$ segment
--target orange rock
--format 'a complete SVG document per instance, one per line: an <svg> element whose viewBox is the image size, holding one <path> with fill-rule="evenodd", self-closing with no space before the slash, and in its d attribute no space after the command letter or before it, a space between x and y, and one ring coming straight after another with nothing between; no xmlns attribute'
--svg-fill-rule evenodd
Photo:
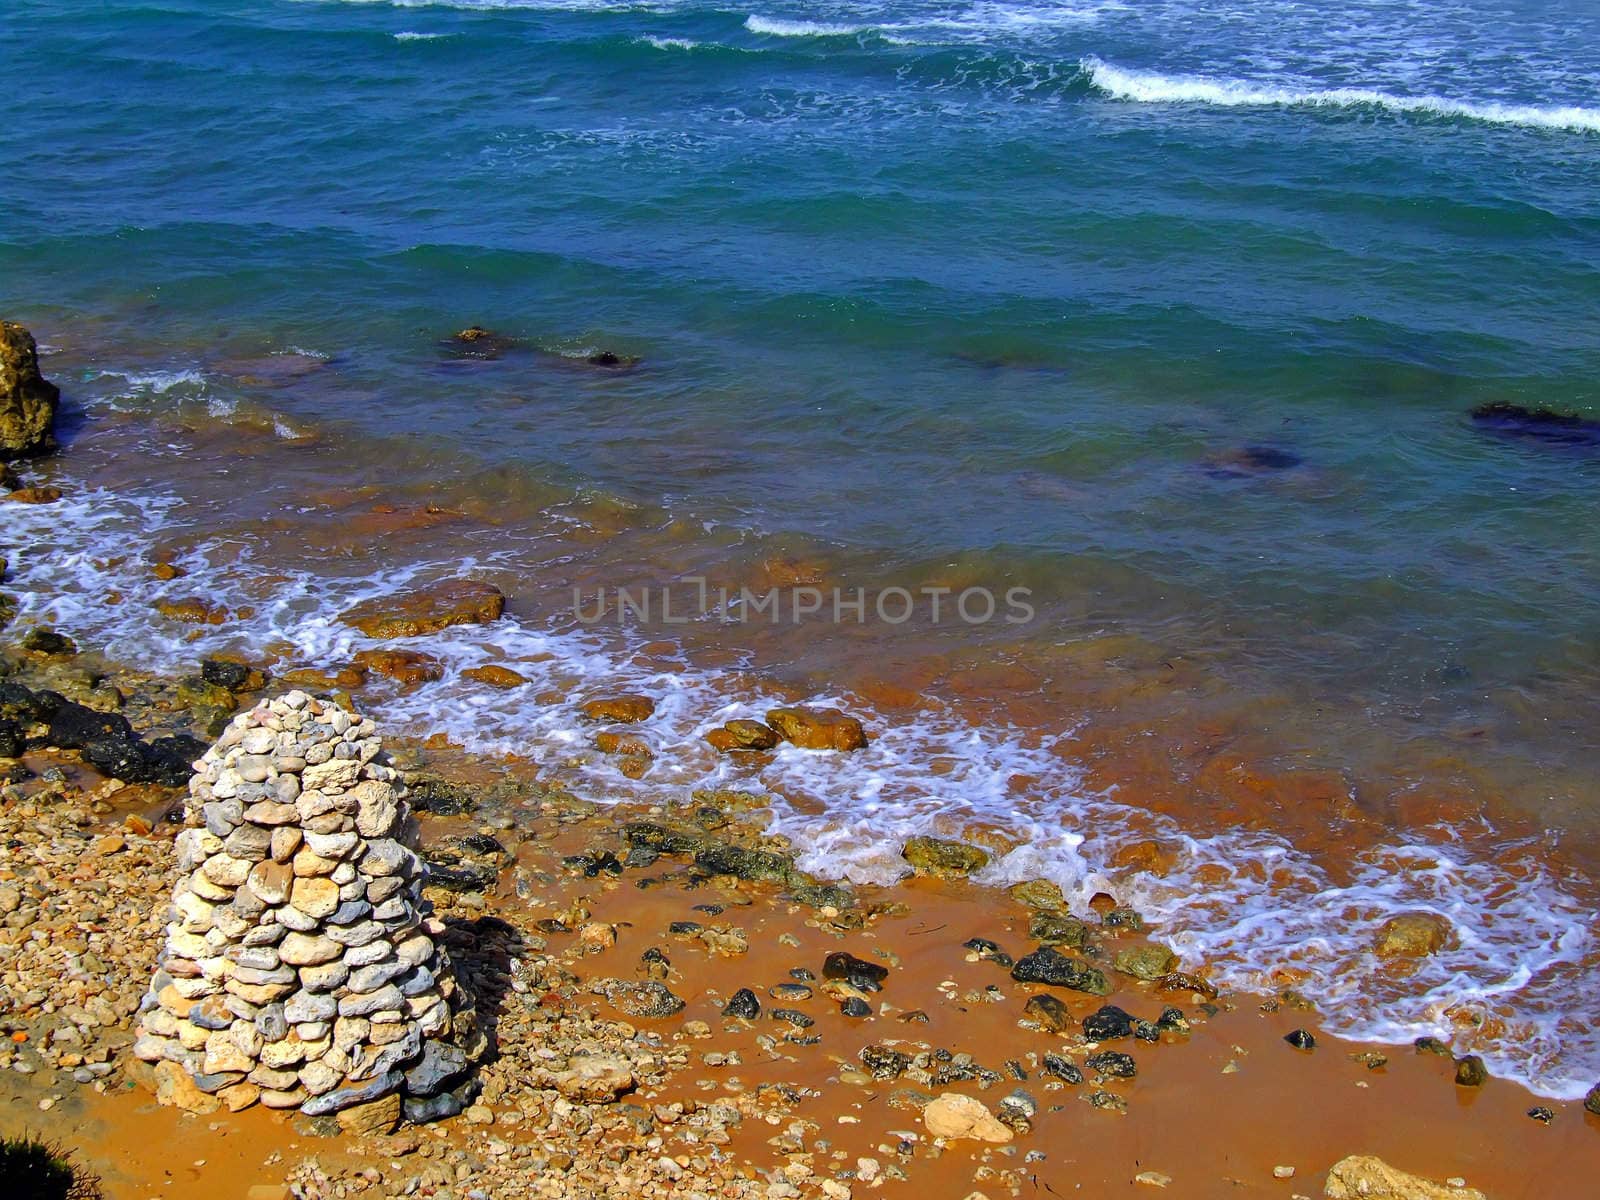
<svg viewBox="0 0 1600 1200"><path fill-rule="evenodd" d="M250 616L253 610L241 609L235 614L221 604L215 604L198 597L189 597L181 599L157 601L155 606L158 611L169 618L191 624L210 625L222 625L236 616L242 618Z"/></svg>
<svg viewBox="0 0 1600 1200"><path fill-rule="evenodd" d="M523 686L529 682L526 677L508 668L492 664L462 670L462 676L493 687L508 689Z"/></svg>
<svg viewBox="0 0 1600 1200"><path fill-rule="evenodd" d="M817 709L801 707L772 709L767 714L767 723L784 739L801 748L808 749L847 751L864 748L868 742L859 720L832 708Z"/></svg>
<svg viewBox="0 0 1600 1200"><path fill-rule="evenodd" d="M52 503L60 500L63 494L60 488L52 486L35 486L15 489L7 494L6 498L11 501L30 504L43 504Z"/></svg>
<svg viewBox="0 0 1600 1200"><path fill-rule="evenodd" d="M1434 913L1421 911L1402 913L1387 919L1374 939L1373 949L1380 957L1422 957L1432 954L1448 945L1453 935L1453 927L1447 918Z"/></svg>
<svg viewBox="0 0 1600 1200"><path fill-rule="evenodd" d="M767 750L773 748L779 740L778 732L762 722L746 719L736 719L706 733L705 739L713 748L723 752L738 750Z"/></svg>
<svg viewBox="0 0 1600 1200"><path fill-rule="evenodd" d="M763 572L770 586L782 588L820 585L825 580L825 569L819 564L789 557L771 557L763 562Z"/></svg>
<svg viewBox="0 0 1600 1200"><path fill-rule="evenodd" d="M1177 850L1154 839L1146 839L1124 846L1114 855L1112 861L1113 865L1121 868L1142 871L1163 876L1172 869L1177 857Z"/></svg>
<svg viewBox="0 0 1600 1200"><path fill-rule="evenodd" d="M186 572L170 563L162 562L154 565L151 569L151 575L158 580L167 581L182 577Z"/></svg>
<svg viewBox="0 0 1600 1200"><path fill-rule="evenodd" d="M419 652L397 649L379 649L359 652L354 658L355 666L391 678L409 687L443 678L443 667L437 658Z"/></svg>
<svg viewBox="0 0 1600 1200"><path fill-rule="evenodd" d="M280 682L291 687L312 689L318 691L332 690L337 685L335 679L326 673L312 668L297 668L283 673L280 677Z"/></svg>
<svg viewBox="0 0 1600 1200"><path fill-rule="evenodd" d="M341 620L373 638L414 637L436 632L456 625L488 623L499 618L504 608L504 595L492 584L470 580L449 580L431 586L362 602L341 615Z"/></svg>
<svg viewBox="0 0 1600 1200"><path fill-rule="evenodd" d="M588 719L610 721L620 723L637 723L650 717L655 711L654 702L647 697L634 694L623 694L614 696L593 698L582 703L581 710Z"/></svg>
<svg viewBox="0 0 1600 1200"><path fill-rule="evenodd" d="M608 754L616 754L649 758L654 753L646 741L637 735L620 733L616 731L603 731L595 735L595 745L602 752Z"/></svg>

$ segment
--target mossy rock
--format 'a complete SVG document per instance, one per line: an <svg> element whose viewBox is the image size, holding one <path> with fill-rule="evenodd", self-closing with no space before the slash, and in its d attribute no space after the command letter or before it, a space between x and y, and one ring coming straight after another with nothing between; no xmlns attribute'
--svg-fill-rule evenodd
<svg viewBox="0 0 1600 1200"><path fill-rule="evenodd" d="M731 845L713 845L700 850L695 856L696 866L715 875L731 875L747 880L787 883L796 875L794 864L787 856L768 851L757 850Z"/></svg>
<svg viewBox="0 0 1600 1200"><path fill-rule="evenodd" d="M902 857L920 874L948 877L963 877L981 869L989 863L989 854L982 848L958 841L919 836L911 838L902 848Z"/></svg>
<svg viewBox="0 0 1600 1200"><path fill-rule="evenodd" d="M1064 945L1080 949L1092 941L1087 924L1070 914L1040 911L1035 913L1030 922L1029 931L1030 939L1047 946Z"/></svg>
<svg viewBox="0 0 1600 1200"><path fill-rule="evenodd" d="M1145 946L1129 947L1119 950L1115 957L1114 966L1117 971L1142 980L1153 981L1171 973L1178 965L1178 957L1168 948L1154 943Z"/></svg>
<svg viewBox="0 0 1600 1200"><path fill-rule="evenodd" d="M1068 904L1060 886L1048 880L1030 880L1011 887L1009 894L1020 903L1029 908L1056 913L1064 913L1068 911Z"/></svg>

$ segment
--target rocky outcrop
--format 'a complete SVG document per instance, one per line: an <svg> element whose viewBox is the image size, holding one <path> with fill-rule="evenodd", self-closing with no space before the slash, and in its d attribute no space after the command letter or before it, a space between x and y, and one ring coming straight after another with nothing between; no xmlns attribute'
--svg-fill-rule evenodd
<svg viewBox="0 0 1600 1200"><path fill-rule="evenodd" d="M385 639L427 635L457 625L484 624L497 620L503 612L505 598L498 588L485 582L470 580L449 580L412 590L361 602L342 614L340 619L372 638Z"/></svg>
<svg viewBox="0 0 1600 1200"><path fill-rule="evenodd" d="M403 1115L418 1121L453 1115L470 1102L470 1061L482 1045L472 1005L439 941L446 927L428 915L421 894L426 868L416 852L417 832L398 773L386 764L373 722L297 691L236 717L194 767L185 829L176 841L178 871L165 947L145 1002L135 1055L154 1066L159 1098L189 1108L267 1106L338 1117L347 1130L387 1130Z"/></svg>
<svg viewBox="0 0 1600 1200"><path fill-rule="evenodd" d="M59 389L44 379L39 371L35 339L27 330L16 324L0 321L0 461L46 453L56 448L53 430L59 399Z"/></svg>
<svg viewBox="0 0 1600 1200"><path fill-rule="evenodd" d="M1331 1200L1487 1200L1483 1193L1475 1189L1437 1183L1399 1170L1372 1156L1350 1156L1337 1163L1331 1168L1325 1184L1325 1195Z"/></svg>

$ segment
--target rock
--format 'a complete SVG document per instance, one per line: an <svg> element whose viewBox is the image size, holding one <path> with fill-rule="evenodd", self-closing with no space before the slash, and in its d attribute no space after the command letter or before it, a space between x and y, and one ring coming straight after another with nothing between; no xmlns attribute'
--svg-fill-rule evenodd
<svg viewBox="0 0 1600 1200"><path fill-rule="evenodd" d="M861 959L844 951L837 951L829 954L824 960L823 977L829 980L843 980L860 991L879 991L888 974L888 968Z"/></svg>
<svg viewBox="0 0 1600 1200"><path fill-rule="evenodd" d="M909 839L902 849L902 856L918 873L939 876L966 876L987 866L990 856L984 849L961 842L921 836Z"/></svg>
<svg viewBox="0 0 1600 1200"><path fill-rule="evenodd" d="M1373 951L1381 957L1421 957L1430 955L1447 946L1453 938L1453 927L1447 918L1431 912L1406 912L1387 919L1373 940Z"/></svg>
<svg viewBox="0 0 1600 1200"><path fill-rule="evenodd" d="M552 1076L553 1085L568 1099L588 1103L609 1103L620 1094L633 1088L634 1078L631 1068L625 1059L609 1055L578 1055L571 1058L568 1069Z"/></svg>
<svg viewBox="0 0 1600 1200"><path fill-rule="evenodd" d="M914 1060L911 1055L884 1045L868 1045L859 1052L859 1057L863 1065L874 1079L886 1081L896 1079L912 1066Z"/></svg>
<svg viewBox="0 0 1600 1200"><path fill-rule="evenodd" d="M751 1020L758 1018L762 1007L759 1000L750 988L740 988L729 1000L722 1010L722 1016Z"/></svg>
<svg viewBox="0 0 1600 1200"><path fill-rule="evenodd" d="M1063 912L1036 911L1030 920L1029 937L1044 946L1066 945L1075 948L1083 948L1092 941L1088 926L1079 918Z"/></svg>
<svg viewBox="0 0 1600 1200"><path fill-rule="evenodd" d="M523 686L529 682L526 677L509 668L493 664L464 669L461 673L463 677L500 689L511 689Z"/></svg>
<svg viewBox="0 0 1600 1200"><path fill-rule="evenodd" d="M1011 972L1012 977L1019 982L1048 984L1099 995L1109 994L1110 988L1103 972L1080 959L1069 957L1047 946L1042 946L1034 952L1017 961Z"/></svg>
<svg viewBox="0 0 1600 1200"><path fill-rule="evenodd" d="M613 1006L630 1015L647 1018L662 1018L674 1015L685 1007L685 1002L659 981L628 981L613 979L595 981L594 990L605 996Z"/></svg>
<svg viewBox="0 0 1600 1200"><path fill-rule="evenodd" d="M337 1112L338 1123L345 1132L356 1135L386 1134L392 1131L400 1120L402 1103L400 1094L397 1090L375 1101L354 1105Z"/></svg>
<svg viewBox="0 0 1600 1200"><path fill-rule="evenodd" d="M776 852L755 850L733 845L714 845L701 850L695 854L695 864L712 875L731 875L742 879L787 883L795 876L795 870L790 859Z"/></svg>
<svg viewBox="0 0 1600 1200"><path fill-rule="evenodd" d="M1587 1094L1584 1100L1584 1108L1593 1115L1600 1116L1600 1084L1596 1084Z"/></svg>
<svg viewBox="0 0 1600 1200"><path fill-rule="evenodd" d="M1031 880L1013 886L1008 892L1011 896L1026 907L1053 912L1067 912L1066 899L1059 885L1047 880Z"/></svg>
<svg viewBox="0 0 1600 1200"><path fill-rule="evenodd" d="M60 390L44 379L39 371L36 342L23 326L0 320L0 461L47 453L57 448L53 432Z"/></svg>
<svg viewBox="0 0 1600 1200"><path fill-rule="evenodd" d="M192 1112L203 1114L215 1113L221 1106L221 1100L200 1090L184 1068L177 1063L169 1060L156 1062L154 1069L157 1102L165 1106L176 1107Z"/></svg>
<svg viewBox="0 0 1600 1200"><path fill-rule="evenodd" d="M431 1040L425 1044L421 1059L406 1071L406 1090L409 1095L419 1097L431 1097L447 1091L462 1081L470 1071L470 1061L464 1051L448 1043Z"/></svg>
<svg viewBox="0 0 1600 1200"><path fill-rule="evenodd" d="M587 699L579 707L586 719L626 724L642 722L654 714L655 706L653 699L633 693Z"/></svg>
<svg viewBox="0 0 1600 1200"><path fill-rule="evenodd" d="M327 1115L339 1112L346 1108L379 1099L400 1088L404 1077L397 1071L391 1071L360 1085L339 1088L311 1098L300 1107L307 1116Z"/></svg>
<svg viewBox="0 0 1600 1200"><path fill-rule="evenodd" d="M356 667L377 673L409 687L443 678L443 665L437 658L420 652L398 649L363 650L354 655L352 661Z"/></svg>
<svg viewBox="0 0 1600 1200"><path fill-rule="evenodd" d="M1072 1020L1070 1010L1058 999L1047 994L1041 994L1030 998L1024 1007L1024 1013L1036 1021L1048 1031L1054 1033L1065 1032L1070 1026Z"/></svg>
<svg viewBox="0 0 1600 1200"><path fill-rule="evenodd" d="M1113 1005L1105 1005L1083 1019L1083 1032L1086 1039L1092 1042L1103 1042L1131 1036L1134 1030L1134 1018L1120 1007Z"/></svg>
<svg viewBox="0 0 1600 1200"><path fill-rule="evenodd" d="M1485 1063L1478 1055L1466 1055L1456 1060L1454 1077L1457 1085L1468 1087L1480 1087L1490 1078Z"/></svg>
<svg viewBox="0 0 1600 1200"><path fill-rule="evenodd" d="M386 639L423 636L457 625L490 623L498 619L503 612L505 599L499 589L487 583L470 580L448 580L436 584L362 602L341 614L340 620L374 639Z"/></svg>
<svg viewBox="0 0 1600 1200"><path fill-rule="evenodd" d="M785 740L802 749L848 751L865 748L867 740L860 721L832 708L791 707L770 710L766 715L767 724Z"/></svg>
<svg viewBox="0 0 1600 1200"><path fill-rule="evenodd" d="M40 626L31 629L24 635L19 644L23 650L47 656L71 656L77 654L78 648L71 639L48 627Z"/></svg>
<svg viewBox="0 0 1600 1200"><path fill-rule="evenodd" d="M1178 963L1178 956L1166 947L1149 943L1149 945L1123 948L1117 952L1113 964L1117 971L1147 981L1153 981L1171 973Z"/></svg>
<svg viewBox="0 0 1600 1200"><path fill-rule="evenodd" d="M1336 1163L1330 1170L1324 1185L1324 1192L1328 1200L1488 1200L1482 1192L1471 1188L1447 1186L1401 1171L1372 1156L1350 1156Z"/></svg>
<svg viewBox="0 0 1600 1200"><path fill-rule="evenodd" d="M1579 450L1600 449L1600 422L1546 408L1533 409L1505 402L1495 402L1482 405L1472 410L1470 416L1474 428L1486 433L1508 439L1528 442L1556 449Z"/></svg>
<svg viewBox="0 0 1600 1200"><path fill-rule="evenodd" d="M763 751L773 749L780 739L777 732L763 722L747 719L736 719L710 731L704 738L714 749L725 752L741 750Z"/></svg>
<svg viewBox="0 0 1600 1200"><path fill-rule="evenodd" d="M1081 1069L1063 1056L1056 1054L1045 1054L1041 1061L1044 1072L1073 1085L1081 1084L1084 1079Z"/></svg>
<svg viewBox="0 0 1600 1200"><path fill-rule="evenodd" d="M944 1093L927 1105L922 1112L924 1124L932 1136L949 1140L970 1139L999 1144L1009 1143L1014 1137L1012 1130L997 1119L982 1102L960 1093Z"/></svg>
<svg viewBox="0 0 1600 1200"><path fill-rule="evenodd" d="M1087 1058L1084 1064L1103 1076L1114 1078L1133 1078L1137 1073L1135 1060L1128 1054L1116 1051L1102 1051Z"/></svg>

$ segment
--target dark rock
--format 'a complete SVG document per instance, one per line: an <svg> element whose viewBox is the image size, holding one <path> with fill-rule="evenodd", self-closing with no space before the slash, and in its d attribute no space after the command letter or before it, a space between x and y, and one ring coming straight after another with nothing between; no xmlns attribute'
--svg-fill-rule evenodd
<svg viewBox="0 0 1600 1200"><path fill-rule="evenodd" d="M1467 1055L1455 1060L1455 1081L1458 1085L1468 1087L1480 1087L1490 1078L1485 1064L1479 1056Z"/></svg>
<svg viewBox="0 0 1600 1200"><path fill-rule="evenodd" d="M7 718L0 718L0 758L21 758L25 748L25 739L22 726L17 721Z"/></svg>
<svg viewBox="0 0 1600 1200"><path fill-rule="evenodd" d="M870 1017L873 1011L870 1005L858 997L850 997L841 1004L840 1011L845 1016L860 1019Z"/></svg>
<svg viewBox="0 0 1600 1200"><path fill-rule="evenodd" d="M1011 972L1012 978L1020 982L1048 984L1099 995L1107 994L1111 991L1103 972L1080 959L1070 958L1047 946L1042 946L1032 953L1017 961Z"/></svg>
<svg viewBox="0 0 1600 1200"><path fill-rule="evenodd" d="M1208 981L1197 975L1186 972L1172 972L1154 981L1157 989L1165 992L1180 991L1191 991L1210 999L1215 999L1218 995L1218 989Z"/></svg>
<svg viewBox="0 0 1600 1200"><path fill-rule="evenodd" d="M426 885L457 894L484 892L494 889L498 874L494 867L486 864L470 864L450 865L430 861L427 866Z"/></svg>
<svg viewBox="0 0 1600 1200"><path fill-rule="evenodd" d="M201 676L206 683L224 688L231 692L246 690L246 686L250 681L251 672L249 667L245 664L223 659L209 658L201 662Z"/></svg>
<svg viewBox="0 0 1600 1200"><path fill-rule="evenodd" d="M918 836L907 841L902 850L902 856L918 873L939 876L966 876L986 866L989 861L989 854L979 847L957 841Z"/></svg>
<svg viewBox="0 0 1600 1200"><path fill-rule="evenodd" d="M155 739L145 746L143 753L153 781L174 787L186 785L193 772L193 763L205 754L208 747L206 743L190 735L180 734Z"/></svg>
<svg viewBox="0 0 1600 1200"><path fill-rule="evenodd" d="M48 739L51 744L66 749L85 749L94 743L106 742L133 743L136 739L129 722L121 714L98 711L56 696L57 702L49 717ZM40 693L39 696L54 696L54 693Z"/></svg>
<svg viewBox="0 0 1600 1200"><path fill-rule="evenodd" d="M1587 1094L1584 1101L1584 1108L1590 1113L1600 1116L1600 1084L1596 1084Z"/></svg>
<svg viewBox="0 0 1600 1200"><path fill-rule="evenodd" d="M694 854L706 845L705 835L674 830L658 824L647 822L631 822L623 827L622 836L630 845L648 847L664 854Z"/></svg>
<svg viewBox="0 0 1600 1200"><path fill-rule="evenodd" d="M1307 1051L1313 1050L1316 1045L1315 1036L1303 1029L1295 1029L1285 1036L1284 1041L1294 1048Z"/></svg>
<svg viewBox="0 0 1600 1200"><path fill-rule="evenodd" d="M602 980L595 985L615 1007L630 1015L648 1018L661 1018L675 1015L685 1007L685 1002L659 981L632 982L619 980Z"/></svg>
<svg viewBox="0 0 1600 1200"><path fill-rule="evenodd" d="M1137 1039L1145 1042L1154 1043L1159 1041L1161 1029L1157 1024L1144 1019L1137 1018L1133 1021L1132 1028L1133 1036Z"/></svg>
<svg viewBox="0 0 1600 1200"><path fill-rule="evenodd" d="M1081 1084L1084 1079L1081 1069L1065 1057L1057 1054L1046 1054L1041 1061L1045 1074L1053 1076L1073 1085Z"/></svg>
<svg viewBox="0 0 1600 1200"><path fill-rule="evenodd" d="M455 1046L436 1040L430 1040L425 1043L421 1058L405 1072L407 1093L414 1097L431 1097L447 1091L461 1082L470 1069L468 1057L464 1051Z"/></svg>
<svg viewBox="0 0 1600 1200"><path fill-rule="evenodd" d="M1537 1106L1527 1110L1527 1116L1544 1124L1548 1124L1553 1121L1555 1114L1550 1108L1543 1106Z"/></svg>
<svg viewBox="0 0 1600 1200"><path fill-rule="evenodd" d="M729 1000L722 1010L722 1016L746 1019L754 1019L759 1016L761 1009L760 1001L751 988L740 988Z"/></svg>
<svg viewBox="0 0 1600 1200"><path fill-rule="evenodd" d="M1137 1072L1135 1061L1130 1055L1116 1051L1103 1051L1086 1058L1086 1065L1104 1077L1125 1078L1133 1078Z"/></svg>
<svg viewBox="0 0 1600 1200"><path fill-rule="evenodd" d="M1144 927L1144 922L1141 914L1129 907L1120 906L1111 909L1102 915L1102 924L1109 928L1124 929L1136 932L1142 931Z"/></svg>
<svg viewBox="0 0 1600 1200"><path fill-rule="evenodd" d="M911 1056L887 1046L879 1045L867 1045L858 1053L861 1061L873 1078L881 1080L891 1080L898 1077L911 1066L913 1061Z"/></svg>
<svg viewBox="0 0 1600 1200"><path fill-rule="evenodd" d="M1133 1017L1118 1006L1107 1004L1083 1019L1083 1032L1086 1039L1093 1042L1101 1042L1130 1036L1133 1032Z"/></svg>
<svg viewBox="0 0 1600 1200"><path fill-rule="evenodd" d="M1186 1033L1190 1031L1190 1024L1181 1009L1174 1007L1166 1007L1161 1013L1156 1023L1158 1029Z"/></svg>
<svg viewBox="0 0 1600 1200"><path fill-rule="evenodd" d="M58 695L50 692L35 693L21 684L0 681L0 718L15 720L24 725L36 722L48 721L64 700Z"/></svg>
<svg viewBox="0 0 1600 1200"><path fill-rule="evenodd" d="M59 389L44 379L39 371L35 339L24 327L0 320L0 461L46 453L56 448L53 428L59 401Z"/></svg>
<svg viewBox="0 0 1600 1200"><path fill-rule="evenodd" d="M424 778L411 780L408 784L409 800L412 810L441 816L456 815L472 811L476 806L476 800L468 789L436 779Z"/></svg>
<svg viewBox="0 0 1600 1200"><path fill-rule="evenodd" d="M1094 1108L1122 1113L1126 1113L1128 1107L1126 1099L1113 1093L1100 1091L1093 1093L1089 1098L1090 1103Z"/></svg>
<svg viewBox="0 0 1600 1200"><path fill-rule="evenodd" d="M1036 1021L1048 1031L1054 1033L1063 1032L1070 1027L1072 1019L1070 1011L1065 1004L1055 997L1047 994L1032 996L1024 1006L1024 1014Z"/></svg>
<svg viewBox="0 0 1600 1200"><path fill-rule="evenodd" d="M781 1008L772 1010L771 1015L772 1020L785 1021L799 1028L809 1028L815 1024L814 1019L805 1013L794 1009Z"/></svg>
<svg viewBox="0 0 1600 1200"><path fill-rule="evenodd" d="M19 645L23 650L49 656L67 656L74 655L79 651L73 640L50 628L41 626L29 630L20 641Z"/></svg>
<svg viewBox="0 0 1600 1200"><path fill-rule="evenodd" d="M403 1111L406 1121L413 1124L422 1125L457 1116L466 1106L459 1098L447 1092L440 1095L424 1098L406 1098L403 1103Z"/></svg>
<svg viewBox="0 0 1600 1200"><path fill-rule="evenodd" d="M788 972L791 978L801 982L815 982L817 978L816 974L807 968L802 966L791 968Z"/></svg>
<svg viewBox="0 0 1600 1200"><path fill-rule="evenodd" d="M858 958L844 951L835 951L825 958L822 975L826 979L842 979L860 991L879 991L888 974L887 968Z"/></svg>
<svg viewBox="0 0 1600 1200"><path fill-rule="evenodd" d="M611 850L598 851L568 856L562 859L563 867L590 878L594 878L601 874L620 875L624 869L624 865ZM635 865L630 854L630 865Z"/></svg>
<svg viewBox="0 0 1600 1200"><path fill-rule="evenodd" d="M716 845L700 850L695 856L695 864L712 875L729 875L748 880L788 882L794 874L793 862L781 854L730 845Z"/></svg>
<svg viewBox="0 0 1600 1200"><path fill-rule="evenodd" d="M1213 454L1206 459L1205 471L1213 477L1226 479L1249 478L1268 473L1291 469L1300 465L1304 459L1292 452L1265 445L1248 445Z"/></svg>
<svg viewBox="0 0 1600 1200"><path fill-rule="evenodd" d="M1482 405L1472 410L1470 416L1475 428L1492 435L1559 448L1587 450L1600 448L1600 422L1568 413L1562 413L1546 408L1533 409L1505 402L1497 402Z"/></svg>
<svg viewBox="0 0 1600 1200"><path fill-rule="evenodd" d="M1436 1037L1424 1036L1416 1039L1413 1044L1417 1053L1453 1058L1453 1053L1446 1044Z"/></svg>
<svg viewBox="0 0 1600 1200"><path fill-rule="evenodd" d="M106 738L93 741L82 747L82 758L106 776L127 782L148 782L152 780L154 773L145 756L144 749L137 741Z"/></svg>

